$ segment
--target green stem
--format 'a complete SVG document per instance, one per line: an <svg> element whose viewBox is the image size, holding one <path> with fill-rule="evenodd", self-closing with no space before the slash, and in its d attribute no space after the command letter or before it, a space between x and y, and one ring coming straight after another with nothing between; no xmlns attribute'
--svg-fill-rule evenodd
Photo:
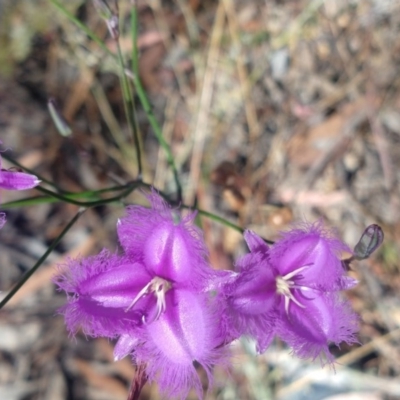
<svg viewBox="0 0 400 400"><path fill-rule="evenodd" d="M49 196L35 196L28 198L7 202L2 204L1 207L3 209L8 209L16 207L30 206L35 205L50 203L55 203L61 200L57 197ZM129 188L131 184L126 184L128 185L119 186L97 190L98 191L86 191L77 193L67 192L61 192L67 199L73 198L71 199L87 198L96 197L98 194L124 190ZM146 184L142 183L143 188L148 186ZM97 197L96 201L97 200L102 200ZM36 189L40 189L40 187Z"/></svg>
<svg viewBox="0 0 400 400"><path fill-rule="evenodd" d="M169 165L172 170L174 179L177 189L177 197L178 202L182 202L182 188L180 182L178 172L175 163L173 155L169 145L163 136L161 128L158 123L156 119L151 106L141 82L135 74L132 78L136 89L136 92L153 130L160 145L163 149L166 155L167 161Z"/></svg>
<svg viewBox="0 0 400 400"><path fill-rule="evenodd" d="M177 189L178 202L182 202L182 190L176 165L170 147L162 135L162 130L155 117L149 100L140 80L136 72L132 77L136 90L137 95L146 114L152 128L160 145L166 154L168 164L172 170ZM57 0L49 0L52 4L58 8L61 12L81 29L94 41L109 55L116 61L118 57L109 50L98 36L94 33L71 13ZM125 70L120 72L125 75ZM137 59L133 62L137 64ZM139 68L137 66L133 68Z"/></svg>
<svg viewBox="0 0 400 400"><path fill-rule="evenodd" d="M121 72L120 75L120 82L123 93L123 98L124 108L130 131L133 138L136 150L136 154L138 167L138 178L141 179L142 177L142 165L141 156L139 135L134 105L132 92L128 81L126 76L125 69L124 61L119 40L116 40L117 49L118 53L118 60Z"/></svg>
<svg viewBox="0 0 400 400"><path fill-rule="evenodd" d="M71 21L77 25L81 30L85 32L87 36L88 36L95 42L108 54L114 57L116 57L115 56L99 37L84 24L69 11L64 7L64 5L57 0L48 0Z"/></svg>
<svg viewBox="0 0 400 400"><path fill-rule="evenodd" d="M195 208L197 209L196 210L199 214L212 220L216 222L220 223L237 231L243 234L244 230L244 229L237 225L219 216L207 211L200 209ZM191 209L191 207L182 204L182 208Z"/></svg>
<svg viewBox="0 0 400 400"><path fill-rule="evenodd" d="M239 226L219 216L201 209L196 209L200 215L202 215L212 220L222 224L235 230L243 234L245 230ZM268 244L274 244L274 241L269 240L264 238L261 238ZM185 205L182 205L183 209L184 208L190 209L191 208Z"/></svg>
<svg viewBox="0 0 400 400"><path fill-rule="evenodd" d="M80 209L63 230L60 234L53 242L32 268L24 274L18 282L10 291L4 298L0 303L0 309L5 306L8 302L17 292L25 283L36 271L43 263L49 255L60 242L65 235L83 213L84 213L85 209Z"/></svg>
<svg viewBox="0 0 400 400"><path fill-rule="evenodd" d="M132 46L132 71L134 75L139 76L138 45L137 47L138 33L138 14L137 10L136 1L132 4L131 11L131 24Z"/></svg>
<svg viewBox="0 0 400 400"><path fill-rule="evenodd" d="M130 194L135 189L140 186L147 186L141 181L136 181L127 185L127 189L121 193L115 196L105 199L96 200L92 201L83 201L75 200L69 195L57 193L39 186L35 188L39 191L57 199L76 205L84 207L93 207L102 205L107 204L118 201Z"/></svg>
<svg viewBox="0 0 400 400"><path fill-rule="evenodd" d="M12 201L2 204L1 207L2 210L10 209L18 207L24 207L37 205L44 204L54 203L60 200L58 199L47 196L34 196L28 198Z"/></svg>

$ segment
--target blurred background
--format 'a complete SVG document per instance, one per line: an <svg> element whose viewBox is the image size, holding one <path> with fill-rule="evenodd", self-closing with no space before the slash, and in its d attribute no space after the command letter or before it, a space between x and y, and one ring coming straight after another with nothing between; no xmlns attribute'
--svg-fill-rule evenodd
<svg viewBox="0 0 400 400"><path fill-rule="evenodd" d="M400 263L400 0L169 0L137 0L139 19L139 71L154 112L171 147L182 180L185 204L195 204L272 240L294 221L323 219L327 225L336 227L347 244L354 247L367 224L378 223L386 233L383 246L370 260L354 263L351 273L361 284L345 294L361 317L359 345L331 349L338 358L337 370L294 358L284 344L276 340L265 354L254 357L254 345L246 340L232 344L234 359L231 371L215 370L216 381L207 399L308 400L400 399ZM0 0L0 138L6 153L65 190L76 191L105 188L134 179L137 175L134 149L125 118L116 65L104 51L54 6L53 0ZM117 249L116 220L124 213L123 203L91 209L78 221L41 268L0 313L0 398L7 400L125 400L135 368L129 359L113 363L113 342L90 339L79 333L74 341L68 337L62 317L55 312L65 301L65 295L56 292L50 279L66 258L95 254L104 247ZM38 259L78 210L74 205L57 203L7 209L8 222L0 233L0 289L4 294ZM136 109L142 140L145 181L170 194L175 194L174 179L139 101ZM202 217L202 224L214 268L233 268L233 259L247 251L240 233ZM113 53L117 48L91 1L69 0L60 3L98 35ZM129 66L132 47L130 28L130 1L120 0L121 48ZM74 133L65 138L56 131L47 110L47 98L54 97ZM2 203L38 194L35 190L28 192L1 192ZM160 399L156 387L145 386L140 399ZM135 191L125 203L144 203L143 195ZM3 169L13 166L3 158Z"/></svg>

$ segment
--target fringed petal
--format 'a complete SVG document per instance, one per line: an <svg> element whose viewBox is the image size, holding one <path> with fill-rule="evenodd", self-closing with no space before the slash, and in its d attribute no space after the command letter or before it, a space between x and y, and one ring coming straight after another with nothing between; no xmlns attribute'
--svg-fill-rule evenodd
<svg viewBox="0 0 400 400"><path fill-rule="evenodd" d="M194 213L182 219L174 212L154 190L148 197L152 207L148 208L137 206L127 207L127 215L120 219L117 228L120 242L128 256L137 261L144 264L151 274L190 287L198 289L208 287L215 273L209 266L207 259L208 254L201 231L194 224Z"/></svg>
<svg viewBox="0 0 400 400"><path fill-rule="evenodd" d="M349 344L355 343L356 339L355 334L358 329L358 318L347 302L340 299L337 293L321 293L315 292L311 295L309 292L304 296L303 307L299 307L296 303L291 303L289 307L288 313L285 313L283 305L280 319L277 327L278 335L292 347L296 355L302 358L310 358L314 359L318 357L324 362L324 357L327 362L333 362L333 357L329 351L329 344L339 345L343 341Z"/></svg>
<svg viewBox="0 0 400 400"><path fill-rule="evenodd" d="M199 398L203 398L203 392L201 382L194 366L195 361L207 372L211 386L212 380L211 367L216 364L226 364L227 356L225 348L221 347L222 339L221 333L218 329L218 322L221 313L217 309L216 304L211 305L204 294L196 294L191 291L183 289L179 289L167 293L167 310L159 319L146 327L146 341L134 351L135 362L147 364L147 372L150 381L156 379L162 393L169 398L184 399L193 387Z"/></svg>

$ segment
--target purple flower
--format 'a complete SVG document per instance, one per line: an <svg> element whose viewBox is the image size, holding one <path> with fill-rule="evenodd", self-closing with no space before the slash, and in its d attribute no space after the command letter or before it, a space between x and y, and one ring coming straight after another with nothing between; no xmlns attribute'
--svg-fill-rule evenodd
<svg viewBox="0 0 400 400"><path fill-rule="evenodd" d="M86 334L93 336L119 337L114 354L117 361L130 353L137 364L145 364L149 380L156 380L164 394L170 397L185 398L192 387L202 397L202 386L193 363L197 362L205 369L211 382L211 365L225 362L226 358L222 346L223 338L217 324L221 317L221 309L208 291L216 272L211 269L206 258L207 254L201 231L193 225L194 213L182 219L179 213L169 207L156 192L148 196L152 207L133 206L127 208L127 216L118 221L118 233L125 255L116 255L103 251L100 255L79 261L69 261L67 272L59 274L55 281L58 287L68 293L68 303L59 311L64 315L69 332L75 333L80 326Z"/></svg>
<svg viewBox="0 0 400 400"><path fill-rule="evenodd" d="M357 318L347 303L338 296L338 291L354 286L355 281L346 276L340 260L340 253L344 251L350 252L349 248L337 238L334 232L322 228L320 222L287 232L270 249L254 232L246 231L245 238L251 253L238 260L239 273L236 279L225 286L224 293L228 307L228 322L239 332L256 338L258 351L264 351L275 333L293 347L295 353L302 357L316 357L324 353L330 362L332 358L328 348L330 343L338 344L343 341L351 344L356 340L354 335L357 329Z"/></svg>
<svg viewBox="0 0 400 400"><path fill-rule="evenodd" d="M34 175L29 174L21 172L6 170L1 168L2 163L1 162L1 155L0 158L0 188L11 190L23 190L30 189L38 185L41 181Z"/></svg>
<svg viewBox="0 0 400 400"><path fill-rule="evenodd" d="M36 176L29 174L21 172L14 171L2 169L2 165L1 154L0 156L0 188L11 190L23 190L30 189L36 186L41 182ZM2 212L0 214L0 230L6 222L6 214ZM0 144L2 143L0 140Z"/></svg>

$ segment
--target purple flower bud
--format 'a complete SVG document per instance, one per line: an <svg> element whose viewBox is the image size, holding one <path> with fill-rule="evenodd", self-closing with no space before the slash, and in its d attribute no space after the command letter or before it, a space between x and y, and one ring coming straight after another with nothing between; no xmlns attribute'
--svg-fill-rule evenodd
<svg viewBox="0 0 400 400"><path fill-rule="evenodd" d="M0 188L11 190L23 190L30 189L38 185L41 181L34 175L29 174L21 172L6 170L1 168L2 162L0 156Z"/></svg>
<svg viewBox="0 0 400 400"><path fill-rule="evenodd" d="M0 170L0 187L4 189L11 190L25 190L33 188L38 185L41 181L35 176L27 173L10 171L4 170Z"/></svg>

